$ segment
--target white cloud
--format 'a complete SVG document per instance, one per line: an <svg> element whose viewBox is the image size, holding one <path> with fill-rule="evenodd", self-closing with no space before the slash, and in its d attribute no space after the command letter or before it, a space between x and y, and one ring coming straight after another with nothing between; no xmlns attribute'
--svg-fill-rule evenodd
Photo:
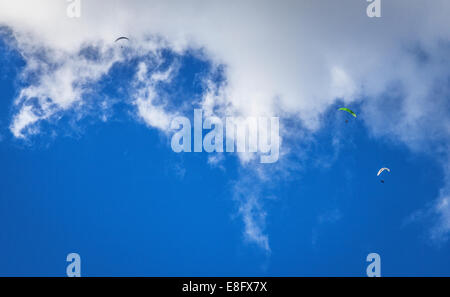
<svg viewBox="0 0 450 297"><path fill-rule="evenodd" d="M447 240L448 236L448 233L450 229L450 196L441 196L438 200L435 206L435 210L439 217L439 221L431 231L431 239L435 241L441 242Z"/></svg>
<svg viewBox="0 0 450 297"><path fill-rule="evenodd" d="M244 238L249 242L255 243L267 253L271 252L268 235L264 231L267 215L262 205L262 200L258 192L258 189L255 187L257 179L252 182L245 177L237 183L234 188L235 193L234 198L239 204L239 213L243 219L244 227Z"/></svg>
<svg viewBox="0 0 450 297"><path fill-rule="evenodd" d="M24 107L23 107L20 113L15 117L13 122L11 126L11 130L15 137L20 138L24 138L23 131L26 127L32 124L37 122L39 119L39 117L35 115L33 111L31 106L26 106Z"/></svg>
<svg viewBox="0 0 450 297"><path fill-rule="evenodd" d="M450 166L447 162L446 171L446 178L445 185L440 191L440 195L433 205L430 210L433 214L437 215L437 220L435 224L431 230L430 236L433 242L440 244L448 240L449 236L450 228Z"/></svg>
<svg viewBox="0 0 450 297"><path fill-rule="evenodd" d="M155 105L155 99L157 99L157 94L155 90L155 85L160 82L170 82L173 70L172 66L167 70L163 72L157 72L149 73L148 67L145 62L141 62L138 67L138 71L136 75L136 81L133 88L134 92L133 97L134 103L137 107L139 117L143 119L146 124L151 127L157 128L163 131L168 131L170 126L171 120L176 116L165 110L163 105Z"/></svg>
<svg viewBox="0 0 450 297"><path fill-rule="evenodd" d="M168 130L172 117L166 113L164 109L153 104L154 97L154 93L152 91L148 90L146 97L139 97L136 101L136 105L138 109L138 113L140 117L144 120L147 125L157 128L164 131Z"/></svg>
<svg viewBox="0 0 450 297"><path fill-rule="evenodd" d="M424 1L383 1L383 16L379 19L369 19L366 15L367 2L359 0L325 1L250 1L186 1L110 0L83 1L81 19L71 19L66 16L67 2L56 0L0 0L0 22L12 28L18 41L18 46L28 64L27 71L40 71L40 81L23 90L17 101L19 111L12 121L11 130L16 137L23 137L26 130L38 121L50 118L59 111L68 109L79 103L84 92L83 83L97 79L109 69L113 63L123 58L117 51L109 52L113 40L121 35L131 36L132 55L155 50L162 43L179 52L190 47L202 49L215 64L225 64L227 83L218 96L205 96L204 105L212 111L219 102L223 111L244 116L292 115L313 131L320 129L320 115L339 98L345 103L360 102L366 124L375 137L388 137L404 143L414 150L436 152L436 143L446 143L436 153L447 154L450 135L449 91L442 86L450 75L448 50L450 38L450 2L444 0ZM155 105L151 84L138 89L135 102L139 116L150 126L166 130L170 116L163 106ZM97 62L79 60L76 54L83 44L100 44L104 58ZM248 220L252 212L241 211L251 230L248 234L265 247L265 238L258 224ZM50 65L41 61L35 54L44 49L49 51ZM28 101L35 97L39 99L40 112L31 108ZM153 81L170 79L170 72L153 76ZM444 219L441 225L444 234L450 230ZM147 69L140 68L137 78L143 78ZM440 207L440 213L446 213L446 207ZM248 210L248 204L243 203L243 210ZM54 63L57 69L50 69ZM250 206L259 205L253 201Z"/></svg>
<svg viewBox="0 0 450 297"><path fill-rule="evenodd" d="M254 197L248 197L244 204L241 205L239 211L243 217L245 228L245 238L251 242L255 242L257 244L267 252L270 253L269 239L262 229L265 223L266 214L261 208L259 204L259 199Z"/></svg>
<svg viewBox="0 0 450 297"><path fill-rule="evenodd" d="M20 44L20 49L27 63L23 76L30 76L34 78L32 83L28 86L21 90L20 95L15 99L15 104L19 110L15 116L10 128L15 137L21 138L25 137L24 131L31 129L35 130L34 124L41 120L49 119L59 112L73 108L77 102L82 104L82 97L85 92L89 91L89 84L99 79L102 75L106 74L114 63L120 60L120 56L109 49L105 47L97 47L102 58L98 60L93 60L81 57L78 53L79 48L73 49L73 51L60 51L52 49L40 48L33 44L28 42ZM32 102L37 100L37 105Z"/></svg>
<svg viewBox="0 0 450 297"><path fill-rule="evenodd" d="M44 45L56 49L72 51L84 43L100 40L107 43L120 35L129 35L133 37L137 46L143 46L142 37L152 33L162 36L177 50L192 46L204 47L214 61L227 65L227 96L235 108L245 114L274 114L276 105L284 111L298 113L308 127L318 128L317 116L339 96L348 102L354 100L362 92L375 95L385 90L388 83L399 79L412 90L417 90L418 85L410 71L412 66L404 57L405 45L419 43L430 49L438 39L449 39L448 21L444 13L450 6L447 1L438 1L433 5L426 6L420 1L383 3L384 18L376 20L367 18L365 11L367 3L355 0L339 1L322 1L313 4L307 1L239 1L231 5L222 1L119 1L84 1L81 19L70 19L65 14L67 4L62 1L48 0L39 2L20 0L1 2L0 20L14 28L20 41L31 39L35 46ZM430 79L424 74L420 85L426 86Z"/></svg>

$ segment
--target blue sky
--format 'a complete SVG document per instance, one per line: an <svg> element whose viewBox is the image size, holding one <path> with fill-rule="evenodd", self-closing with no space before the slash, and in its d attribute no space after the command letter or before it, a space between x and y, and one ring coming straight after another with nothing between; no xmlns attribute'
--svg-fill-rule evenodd
<svg viewBox="0 0 450 297"><path fill-rule="evenodd" d="M297 57L287 55L275 65L260 57L267 74L261 74L251 55L253 47L241 52L243 61L233 49L242 45L224 43L224 51L218 50L214 39L193 28L201 42L183 45L162 29L160 35L143 34L122 47L108 42L108 35L99 43L85 41L74 46L50 40L51 30L28 40L22 33L27 32L26 25L1 14L0 39L0 276L66 276L66 255L75 251L81 255L83 276L365 276L369 252L381 254L382 276L450 276L448 186L448 164L450 97L448 44L408 39L415 46L397 51L388 37L381 52L394 52L401 61L395 67L378 55L381 67L366 69L346 62L347 56L331 56L339 67L331 67L331 81L319 79L321 70L298 73L286 68L285 77L278 77L284 66L297 63ZM275 164L263 164L236 154L174 153L170 145L171 132L165 119L177 114L192 118L194 108L208 109L212 105L217 115L267 113L281 118L281 159ZM288 84L296 74L309 81L300 84L304 89ZM336 110L344 105L358 112L357 119ZM380 167L389 167L392 172L383 176L384 185L376 175ZM36 120L20 122L28 107ZM391 21L388 10L382 28L387 29ZM333 33L331 20L322 30ZM426 115L417 108L427 101ZM365 49L351 44L353 54ZM372 73L360 81L357 73ZM246 101L242 95L255 95ZM312 33L306 40L315 40Z"/></svg>

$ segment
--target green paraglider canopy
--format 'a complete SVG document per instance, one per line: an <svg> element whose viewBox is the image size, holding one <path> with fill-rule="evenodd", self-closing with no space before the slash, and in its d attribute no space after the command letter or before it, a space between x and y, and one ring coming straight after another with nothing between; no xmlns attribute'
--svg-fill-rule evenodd
<svg viewBox="0 0 450 297"><path fill-rule="evenodd" d="M340 108L339 111L345 111L349 113L354 117L356 118L357 117L356 113L355 113L351 110L347 108Z"/></svg>

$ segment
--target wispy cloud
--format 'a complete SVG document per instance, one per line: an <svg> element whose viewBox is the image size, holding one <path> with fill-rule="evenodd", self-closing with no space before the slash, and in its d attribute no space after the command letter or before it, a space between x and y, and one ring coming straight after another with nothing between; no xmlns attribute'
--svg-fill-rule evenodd
<svg viewBox="0 0 450 297"><path fill-rule="evenodd" d="M29 134L37 133L38 128L35 124L43 120L51 120L60 113L71 109L75 109L83 104L83 95L90 91L93 84L109 71L112 65L122 58L110 48L99 46L95 50L99 52L101 59L90 59L80 54L78 50L71 52L61 51L37 47L32 43L25 43L20 46L19 50L25 58L27 64L22 75L24 80L32 81L29 85L22 89L14 102L17 112L10 127L12 133L18 138L24 138Z"/></svg>
<svg viewBox="0 0 450 297"><path fill-rule="evenodd" d="M255 243L267 253L271 252L268 236L265 231L266 218L267 214L263 205L265 199L262 197L261 188L258 184L258 180L253 180L243 177L234 185L234 198L238 203L238 212L242 219L244 224L244 238L249 242Z"/></svg>
<svg viewBox="0 0 450 297"><path fill-rule="evenodd" d="M155 89L155 85L161 82L169 83L174 71L172 67L162 72L158 71L154 71L150 72L147 65L145 62L141 62L138 67L138 71L136 75L136 80L132 86L134 102L137 108L137 112L140 118L143 119L146 124L151 127L157 128L168 133L171 119L176 116L165 110L163 104L156 105L154 100L158 99L158 95Z"/></svg>

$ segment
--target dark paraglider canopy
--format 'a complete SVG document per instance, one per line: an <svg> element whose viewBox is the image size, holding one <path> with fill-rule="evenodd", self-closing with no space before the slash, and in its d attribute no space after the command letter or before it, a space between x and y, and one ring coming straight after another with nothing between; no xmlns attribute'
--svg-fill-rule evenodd
<svg viewBox="0 0 450 297"><path fill-rule="evenodd" d="M129 39L130 38L126 37L123 36L118 38L114 41L117 42L121 40L125 40L129 41Z"/></svg>

